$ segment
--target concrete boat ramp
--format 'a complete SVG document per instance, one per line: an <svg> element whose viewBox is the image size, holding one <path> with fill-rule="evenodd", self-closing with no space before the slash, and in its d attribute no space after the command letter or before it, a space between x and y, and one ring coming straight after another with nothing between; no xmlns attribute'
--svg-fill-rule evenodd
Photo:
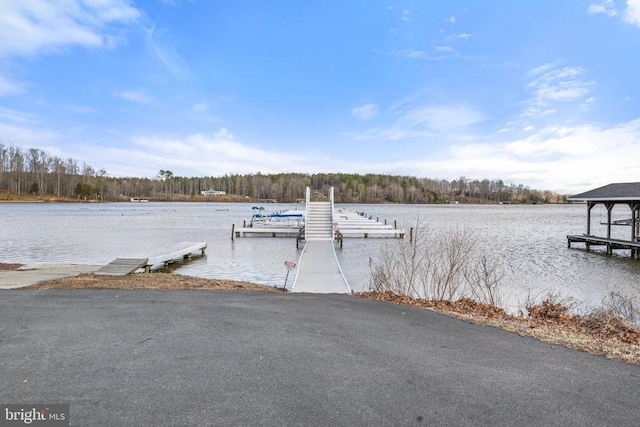
<svg viewBox="0 0 640 427"><path fill-rule="evenodd" d="M20 288L51 280L73 277L78 275L91 273L99 275L124 276L143 268L148 272L153 266L168 265L174 262L191 258L193 254L200 252L203 256L208 242L201 242L182 242L158 249L144 256L137 256L118 258L106 265L58 264L51 264L43 263L26 265L16 270L0 271L0 289L11 289Z"/></svg>
<svg viewBox="0 0 640 427"><path fill-rule="evenodd" d="M123 276L135 272L136 270L144 268L145 272L149 272L153 266L164 265L165 267L174 262L181 259L190 259L194 253L199 252L204 255L207 245L207 241L195 242L185 241L155 250L150 254L143 257L137 256L118 258L96 271L95 275Z"/></svg>

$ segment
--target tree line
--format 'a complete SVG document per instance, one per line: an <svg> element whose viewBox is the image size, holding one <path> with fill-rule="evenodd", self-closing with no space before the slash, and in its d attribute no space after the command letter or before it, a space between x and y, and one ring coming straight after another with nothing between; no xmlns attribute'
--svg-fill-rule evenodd
<svg viewBox="0 0 640 427"><path fill-rule="evenodd" d="M520 184L507 184L500 179L472 179L462 176L457 179L451 180L398 175L331 173L307 174L303 173L253 174L231 174L215 177L178 177L168 170L160 170L155 178L117 177L109 176L104 169L97 170L83 162L70 158L63 159L36 148L25 149L0 143L0 190L7 195L11 194L110 201L127 200L132 197L145 198L152 200L205 200L220 201L273 199L282 202L292 202L304 197L306 187L326 193L330 187L334 187L335 201L341 203L444 203L448 202L499 203L557 203L566 201L566 196L550 191L531 189ZM211 189L225 191L225 196L203 197L200 192Z"/></svg>

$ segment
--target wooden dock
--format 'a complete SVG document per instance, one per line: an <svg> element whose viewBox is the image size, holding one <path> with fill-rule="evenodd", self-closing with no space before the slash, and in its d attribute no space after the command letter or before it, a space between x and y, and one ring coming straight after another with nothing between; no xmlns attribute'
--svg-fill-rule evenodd
<svg viewBox="0 0 640 427"><path fill-rule="evenodd" d="M166 267L174 262L192 258L193 254L199 252L204 255L207 245L207 241L197 242L193 242L185 241L161 248L144 257L137 256L118 258L98 270L94 274L99 275L124 276L143 268L148 272L155 266L162 265Z"/></svg>
<svg viewBox="0 0 640 427"><path fill-rule="evenodd" d="M587 250L589 250L591 246L605 246L607 254L612 254L614 250L631 250L631 256L636 259L640 259L640 241L633 242L624 240L607 238L588 235L568 235L567 238L568 242L567 243L569 249L572 243L584 243Z"/></svg>
<svg viewBox="0 0 640 427"><path fill-rule="evenodd" d="M584 243L587 250L592 246L606 246L607 254L612 254L614 250L629 250L632 258L640 259L640 182L632 182L628 183L613 183L567 198L572 202L586 202L587 211L586 220L586 233L582 235L567 235L568 247L571 248L571 243ZM598 204L603 204L607 211L606 232L606 237L595 236L591 231L591 211ZM613 220L612 215L615 205L626 205L630 210L630 218L623 220ZM625 225L629 226L630 231L628 240L612 238L612 226Z"/></svg>

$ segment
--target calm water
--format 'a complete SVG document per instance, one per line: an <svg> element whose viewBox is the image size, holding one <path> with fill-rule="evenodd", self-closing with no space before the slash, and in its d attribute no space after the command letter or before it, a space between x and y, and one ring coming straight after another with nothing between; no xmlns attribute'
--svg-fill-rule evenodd
<svg viewBox="0 0 640 427"><path fill-rule="evenodd" d="M176 271L182 274L211 278L227 278L281 286L285 279L284 260L297 261L300 253L293 238L244 237L231 241L231 226L251 217L251 204L192 203L104 204L35 204L0 204L0 262L105 264L118 257L144 254L154 249L184 240L208 241L207 255L180 266ZM477 234L478 243L488 255L498 257L504 268L503 290L507 307L513 308L523 303L528 294L541 296L549 292L559 293L588 305L597 305L608 292L616 290L635 297L640 296L640 262L629 259L626 251L612 257L598 253L566 248L566 235L586 232L586 207L582 205L346 205L347 209L356 209L406 227L419 217L434 230L464 226ZM382 245L390 243L390 238L345 238L344 247L337 252L345 275L354 291L366 289L369 283L370 259L375 260ZM597 207L593 211L592 227L604 230L598 223L606 218L606 209ZM301 205L266 205L269 210L302 209ZM614 227L614 235L628 239L630 227ZM622 207L614 212L614 219L629 217L629 213Z"/></svg>

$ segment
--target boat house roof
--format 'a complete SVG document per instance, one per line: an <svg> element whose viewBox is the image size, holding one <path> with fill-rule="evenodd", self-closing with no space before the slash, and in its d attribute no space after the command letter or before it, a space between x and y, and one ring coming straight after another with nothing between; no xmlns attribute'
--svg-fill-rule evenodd
<svg viewBox="0 0 640 427"><path fill-rule="evenodd" d="M573 196L568 198L569 201L606 202L625 202L640 201L640 182L635 182L631 183L613 183L582 193Z"/></svg>

